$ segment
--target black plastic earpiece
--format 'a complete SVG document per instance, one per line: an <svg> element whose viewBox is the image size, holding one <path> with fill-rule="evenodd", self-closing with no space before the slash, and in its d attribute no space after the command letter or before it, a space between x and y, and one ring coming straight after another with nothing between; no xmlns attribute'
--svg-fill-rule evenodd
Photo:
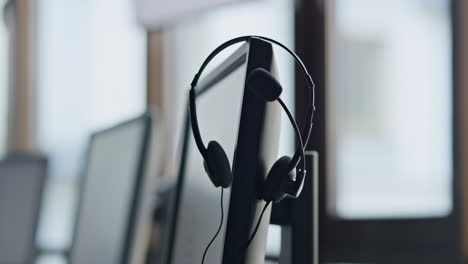
<svg viewBox="0 0 468 264"><path fill-rule="evenodd" d="M204 168L213 184L217 187L222 186L220 187L226 188L230 187L232 182L232 176L229 161L227 156L225 152L219 143L215 141L210 141L208 145L206 154L207 158L204 162Z"/></svg>
<svg viewBox="0 0 468 264"><path fill-rule="evenodd" d="M289 195L284 191L290 183L294 181L295 177L296 170L290 170L289 165L292 159L288 156L284 156L274 163L267 176L264 184L263 195L263 199L267 202L273 202L277 203Z"/></svg>
<svg viewBox="0 0 468 264"><path fill-rule="evenodd" d="M262 68L257 68L250 73L247 79L247 87L258 97L266 101L272 102L278 99L281 94L283 90L281 85L271 73L266 70Z"/></svg>

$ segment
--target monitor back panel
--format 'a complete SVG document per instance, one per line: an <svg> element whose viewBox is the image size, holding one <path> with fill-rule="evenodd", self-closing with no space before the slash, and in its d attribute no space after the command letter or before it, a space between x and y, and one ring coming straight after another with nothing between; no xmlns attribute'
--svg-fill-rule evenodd
<svg viewBox="0 0 468 264"><path fill-rule="evenodd" d="M20 264L31 263L35 252L35 236L39 212L46 173L46 159L38 157L11 157L0 162L0 264Z"/></svg>

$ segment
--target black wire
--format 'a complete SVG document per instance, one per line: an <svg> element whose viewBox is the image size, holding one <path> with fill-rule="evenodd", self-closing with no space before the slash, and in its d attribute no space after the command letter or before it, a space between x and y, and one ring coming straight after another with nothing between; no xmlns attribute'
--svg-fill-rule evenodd
<svg viewBox="0 0 468 264"><path fill-rule="evenodd" d="M271 201L268 201L264 206L260 216L257 222L253 232L250 236L246 243L242 248L242 253L241 251L240 258L242 258L246 253L248 248L255 237L258 230L264 214L269 205L270 205Z"/></svg>
<svg viewBox="0 0 468 264"><path fill-rule="evenodd" d="M296 122L295 122L294 118L289 110L286 105L281 98L277 98L277 100L287 115L293 127L295 132L295 136L297 147L297 149L299 149L300 156L301 157L296 160L298 161L294 161L295 156L291 162L292 167L288 169L293 170L299 163L300 158L302 161L301 166L301 170L305 170L305 155L304 151L305 145L303 145L303 143L301 133Z"/></svg>
<svg viewBox="0 0 468 264"><path fill-rule="evenodd" d="M221 207L221 219L220 224L216 233L208 244L206 248L205 249L202 259L202 264L204 263L206 255L208 251L208 250L220 232L221 229L223 224L224 216L223 199L224 188L221 188L221 203L220 201Z"/></svg>

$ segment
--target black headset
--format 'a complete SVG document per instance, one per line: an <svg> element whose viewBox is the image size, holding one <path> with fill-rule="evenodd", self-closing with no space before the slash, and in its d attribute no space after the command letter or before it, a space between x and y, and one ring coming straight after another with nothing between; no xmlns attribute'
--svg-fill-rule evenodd
<svg viewBox="0 0 468 264"><path fill-rule="evenodd" d="M306 173L305 166L305 156L304 151L309 139L313 124L313 116L315 109L315 85L305 66L298 56L284 45L277 41L266 37L258 36L242 36L230 40L224 43L211 52L205 60L197 73L192 80L189 96L191 126L196 144L204 160L204 168L215 187L229 188L232 183L232 173L228 158L225 152L221 146L217 141L210 141L206 148L202 139L199 128L196 110L196 87L201 74L212 59L222 51L228 47L240 42L247 42L254 38L276 44L288 52L295 60L300 67L304 75L310 94L310 99L307 112L305 125L301 133L291 113L280 97L282 91L282 87L274 77L269 72L264 69L260 68L255 69L248 75L246 84L248 89L256 96L268 102L278 101L285 112L294 128L297 148L293 157L285 156L276 161L269 171L264 183L261 198L267 202L278 202L286 197L295 198L299 197L303 187Z"/></svg>

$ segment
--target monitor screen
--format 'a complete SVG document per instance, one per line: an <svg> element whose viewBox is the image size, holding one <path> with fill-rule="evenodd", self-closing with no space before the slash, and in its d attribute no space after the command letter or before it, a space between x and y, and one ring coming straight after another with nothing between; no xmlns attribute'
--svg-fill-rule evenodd
<svg viewBox="0 0 468 264"><path fill-rule="evenodd" d="M140 193L145 161L147 155L145 146L148 145L151 119L149 115L144 116L121 124L109 129L96 133L91 137L86 167L83 180L80 206L77 219L74 242L71 253L71 264L94 263L110 264L121 263L129 263L128 258L129 245L134 228L137 197Z"/></svg>
<svg viewBox="0 0 468 264"><path fill-rule="evenodd" d="M196 88L198 122L205 145L214 140L218 141L225 151L231 164L233 179L232 186L224 191L223 205L224 209L224 221L219 235L210 248L205 260L206 264L223 263L264 263L270 210L266 211L254 239L241 260L232 258L246 242L254 225L266 202L259 198L259 190L269 168L277 158L277 153L279 134L279 104L268 103L257 97L245 87L246 75L259 67L273 71L274 60L271 44L254 38L243 45L205 77L201 79ZM175 193L168 247L168 256L163 258L163 263L177 264L194 263L201 261L206 247L217 230L221 219L221 189L213 186L204 169L202 157L195 145L187 113L187 119L178 180Z"/></svg>
<svg viewBox="0 0 468 264"><path fill-rule="evenodd" d="M46 172L46 159L30 157L13 157L0 161L0 264L19 264L32 262L32 258L34 251L35 236L38 219L39 210Z"/></svg>
<svg viewBox="0 0 468 264"><path fill-rule="evenodd" d="M187 134L184 165L183 172L183 177L178 204L178 214L176 219L173 245L170 263L185 264L200 262L205 248L217 230L220 223L221 213L220 203L221 195L221 188L215 188L209 179L203 167L203 160L196 146L191 131ZM203 80L210 80L212 76L222 73L213 81L201 81L199 87L203 87L203 83L211 83L208 92L197 95L197 113L201 133L206 144L212 140L216 140L223 147L232 165L237 136L246 71L245 55L244 60L228 62L215 70L214 74L209 75ZM223 245L230 194L230 189L225 189L223 198L224 210L224 224L218 237L211 246L205 260L206 264L221 263L223 250Z"/></svg>

